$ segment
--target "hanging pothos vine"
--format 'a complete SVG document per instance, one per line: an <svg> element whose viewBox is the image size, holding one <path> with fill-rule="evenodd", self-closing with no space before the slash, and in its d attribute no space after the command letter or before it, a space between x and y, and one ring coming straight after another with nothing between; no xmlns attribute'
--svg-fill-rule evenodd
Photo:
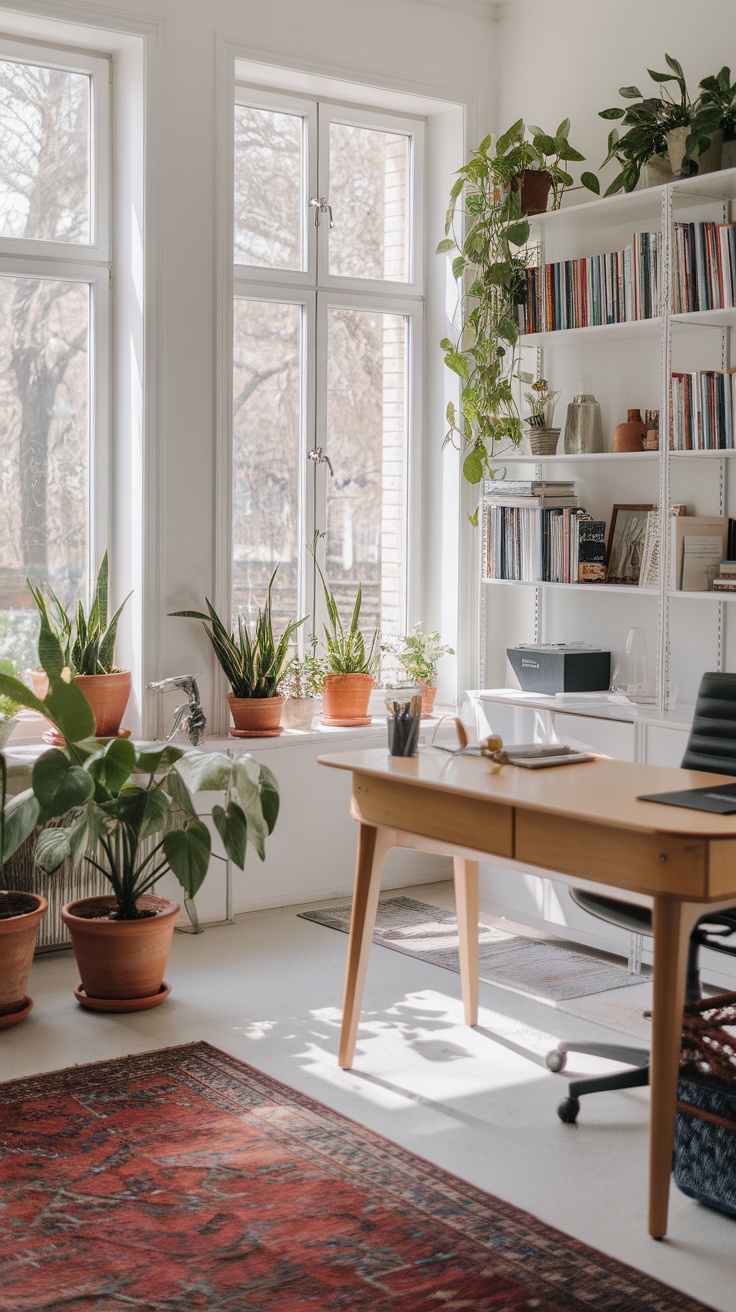
<svg viewBox="0 0 736 1312"><path fill-rule="evenodd" d="M441 343L446 366L459 376L462 385L459 409L450 401L446 413L448 429L444 444L453 443L463 456L463 474L470 484L478 484L487 472L497 444L509 442L518 447L524 433L512 386L514 354L519 334L513 308L524 296L526 261L518 251L528 242L530 227L522 211L518 179L528 163L528 144L524 142L524 125L521 121L497 139L488 134L459 171L451 191L445 226L446 237L438 246L438 253L458 251L453 261L453 276L464 281L467 289L462 293L462 323L455 343L446 337ZM465 228L465 236L457 236L457 228Z"/></svg>

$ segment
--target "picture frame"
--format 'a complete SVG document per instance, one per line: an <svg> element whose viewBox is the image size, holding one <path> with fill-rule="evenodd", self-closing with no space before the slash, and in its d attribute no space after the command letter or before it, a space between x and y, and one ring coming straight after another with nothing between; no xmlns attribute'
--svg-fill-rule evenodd
<svg viewBox="0 0 736 1312"><path fill-rule="evenodd" d="M617 504L613 506L607 547L606 566L606 582L610 584L626 584L635 586L639 584L642 565L642 555L648 513L657 509L656 505L650 504Z"/></svg>

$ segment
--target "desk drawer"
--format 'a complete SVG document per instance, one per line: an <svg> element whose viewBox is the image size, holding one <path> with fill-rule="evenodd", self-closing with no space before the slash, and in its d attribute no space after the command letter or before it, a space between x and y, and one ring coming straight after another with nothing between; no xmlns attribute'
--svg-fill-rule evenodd
<svg viewBox="0 0 736 1312"><path fill-rule="evenodd" d="M696 898L707 896L706 854L704 841L642 832L516 808L516 860L553 871L579 876L616 887L649 894L660 893L689 894Z"/></svg>
<svg viewBox="0 0 736 1312"><path fill-rule="evenodd" d="M385 779L355 774L352 810L355 818L370 824L380 825L478 851L513 857L513 807L459 794L452 794L418 785L403 785L397 778Z"/></svg>

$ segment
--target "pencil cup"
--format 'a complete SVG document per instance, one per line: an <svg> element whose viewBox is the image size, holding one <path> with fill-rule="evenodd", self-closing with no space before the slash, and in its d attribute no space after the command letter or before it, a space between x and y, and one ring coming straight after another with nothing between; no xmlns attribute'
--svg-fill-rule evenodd
<svg viewBox="0 0 736 1312"><path fill-rule="evenodd" d="M411 757L417 755L421 714L404 716L393 716L387 717L389 755L399 757Z"/></svg>

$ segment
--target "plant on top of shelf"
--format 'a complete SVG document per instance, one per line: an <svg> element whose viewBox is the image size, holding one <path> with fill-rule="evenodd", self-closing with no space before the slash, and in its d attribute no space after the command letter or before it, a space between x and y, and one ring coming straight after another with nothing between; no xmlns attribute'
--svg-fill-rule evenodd
<svg viewBox="0 0 736 1312"><path fill-rule="evenodd" d="M388 641L381 646L381 651L393 653L397 661L409 678L421 686L422 696L422 714L426 716L432 713L436 692L436 684L439 660L445 655L454 655L454 650L448 645L442 643L439 631L423 632L421 621L414 626L413 632Z"/></svg>
<svg viewBox="0 0 736 1312"><path fill-rule="evenodd" d="M553 136L537 126L529 125L528 130L532 136L531 144L525 140L522 144L522 151L529 156L529 161L525 166L525 173L538 172L548 175L552 192L552 210L559 210L565 190L574 185L574 178L562 165L571 162L584 161L585 157L569 144L570 119L566 118L561 123ZM526 202L524 179L522 177L522 207L527 214L546 211L546 200L540 211L532 208Z"/></svg>
<svg viewBox="0 0 736 1312"><path fill-rule="evenodd" d="M137 745L119 737L99 745L90 738L94 723L90 708L70 675L59 640L42 617L38 656L48 677L48 694L42 703L19 681L0 673L0 693L34 710L42 710L57 728L64 747L45 752L34 765L30 790L10 800L3 817L5 856L14 853L39 825L49 825L36 835L35 863L49 875L69 860L75 869L86 862L98 870L110 884L111 896L83 899L67 905L61 913L71 932L82 981L76 992L79 1001L100 1010L138 1010L162 1002L169 991L162 988L163 970L179 905L150 893L156 881L170 869L191 899L207 874L211 850L210 832L194 806L193 793L217 791L225 804L212 806L212 817L230 859L242 869L248 840L264 859L266 842L278 815L278 786L272 773L249 758L180 749L169 744Z"/></svg>
<svg viewBox="0 0 736 1312"><path fill-rule="evenodd" d="M531 384L531 390L525 393L524 397L529 407L529 414L527 418L527 423L530 428L540 429L551 428L553 420L555 406L561 391L552 391L546 379L542 378L533 381L533 375L521 373L518 378L523 382Z"/></svg>
<svg viewBox="0 0 736 1312"><path fill-rule="evenodd" d="M373 676L378 655L379 634L375 631L368 648L359 623L362 604L362 583L358 584L355 602L347 629L343 624L336 599L315 556L318 536L317 532L309 549L322 583L328 621L323 625L326 673L324 677L322 723L326 725L357 725L370 723L368 705L374 682Z"/></svg>
<svg viewBox="0 0 736 1312"><path fill-rule="evenodd" d="M659 94L647 97L635 86L620 87L619 93L624 99L637 102L627 108L615 107L600 111L600 117L607 120L619 119L629 129L621 136L616 128L609 133L607 155L601 167L616 159L622 168L606 189L605 195L634 190L645 166L657 167L657 175L651 180L662 182L684 174L708 171L708 165L703 158L719 129L721 111L713 101L700 96L694 101L690 97L681 63L668 55L664 56L671 72L665 73L649 69L648 74L659 86ZM585 183L596 193L600 188L588 179ZM675 82L678 93L673 95L667 84Z"/></svg>
<svg viewBox="0 0 736 1312"><path fill-rule="evenodd" d="M718 74L703 78L699 84L701 92L700 102L703 107L713 107L718 110L719 118L718 124L724 135L724 143L736 141L736 82L731 83L731 72L729 66L723 66Z"/></svg>
<svg viewBox="0 0 736 1312"><path fill-rule="evenodd" d="M285 699L280 687L289 657L292 635L307 618L288 622L280 639L276 639L273 628L272 595L278 564L270 579L264 608L259 606L253 636L242 614L238 616L237 633L229 632L210 601L205 598L208 613L192 610L184 610L171 613L172 617L186 617L200 620L231 689L228 700L235 724L235 735L253 736L280 733L281 710Z"/></svg>
<svg viewBox="0 0 736 1312"><path fill-rule="evenodd" d="M93 602L87 615L80 599L75 609L67 608L52 590L48 589L48 601L42 587L27 580L27 584L42 623L58 640L62 653L65 667L69 669L92 706L95 717L97 737L114 737L118 734L131 690L131 672L115 667L115 646L119 620L130 593L109 620L109 575L108 554L105 550L97 573ZM40 694L47 685L46 676L37 670L33 680ZM59 743L59 733L52 730L48 736L51 741Z"/></svg>

